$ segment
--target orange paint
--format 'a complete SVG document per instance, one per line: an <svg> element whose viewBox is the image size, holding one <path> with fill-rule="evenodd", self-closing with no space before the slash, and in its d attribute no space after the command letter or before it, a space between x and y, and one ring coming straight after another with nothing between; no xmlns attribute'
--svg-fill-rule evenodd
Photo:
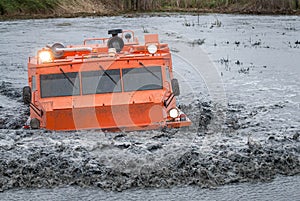
<svg viewBox="0 0 300 201"><path fill-rule="evenodd" d="M51 130L79 130L83 129L132 130L156 129L166 127L177 127L188 126L192 123L187 117L183 119L170 117L169 111L175 107L181 116L185 116L176 106L176 100L171 82L173 78L171 55L168 45L160 43L157 34L145 35L145 44L139 44L132 31L112 30L113 37L105 38L86 39L83 45L64 46L59 44L41 49L35 57L30 57L28 63L28 78L31 91L31 100L30 119L37 119L40 123L39 127ZM156 45L152 47L147 49L149 45Z"/></svg>

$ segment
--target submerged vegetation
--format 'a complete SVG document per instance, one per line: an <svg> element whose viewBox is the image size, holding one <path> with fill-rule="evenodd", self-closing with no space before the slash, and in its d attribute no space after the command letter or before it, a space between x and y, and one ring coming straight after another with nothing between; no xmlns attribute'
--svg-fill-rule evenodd
<svg viewBox="0 0 300 201"><path fill-rule="evenodd" d="M139 11L183 11L206 12L242 13L268 13L272 14L276 13L285 14L300 14L300 0L0 0L0 12L1 16L30 16L34 15L43 16L61 16L72 15L81 13L102 15Z"/></svg>

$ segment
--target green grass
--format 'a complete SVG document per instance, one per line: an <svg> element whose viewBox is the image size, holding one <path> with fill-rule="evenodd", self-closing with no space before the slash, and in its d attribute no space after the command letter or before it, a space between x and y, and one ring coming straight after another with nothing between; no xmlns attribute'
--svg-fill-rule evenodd
<svg viewBox="0 0 300 201"><path fill-rule="evenodd" d="M47 13L51 13L59 3L59 0L0 0L0 11L1 15L13 15L25 13L29 14L36 13L41 13L39 14Z"/></svg>

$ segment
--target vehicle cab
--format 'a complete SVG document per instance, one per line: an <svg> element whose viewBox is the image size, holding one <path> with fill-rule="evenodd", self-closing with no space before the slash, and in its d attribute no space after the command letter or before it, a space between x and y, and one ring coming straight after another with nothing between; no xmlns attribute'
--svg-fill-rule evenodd
<svg viewBox="0 0 300 201"><path fill-rule="evenodd" d="M23 88L23 101L30 106L30 115L29 124L32 129L42 128L53 130L71 130L92 129L115 130L134 130L157 129L167 127L174 128L191 125L191 121L176 105L176 97L179 93L178 81L173 76L172 62L169 48L167 44L159 42L158 34L148 34L144 36L145 44L140 44L133 31L116 29L107 31L110 37L104 38L91 38L84 40L83 44L65 46L60 43L48 45L37 52L36 56L28 58L28 86Z"/></svg>

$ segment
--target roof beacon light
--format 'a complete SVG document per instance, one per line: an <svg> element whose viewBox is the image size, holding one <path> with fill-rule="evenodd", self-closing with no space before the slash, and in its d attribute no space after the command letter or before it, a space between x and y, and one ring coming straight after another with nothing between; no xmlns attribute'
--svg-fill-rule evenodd
<svg viewBox="0 0 300 201"><path fill-rule="evenodd" d="M155 54L156 53L158 49L156 45L155 44L151 44L147 46L147 49L150 54Z"/></svg>

